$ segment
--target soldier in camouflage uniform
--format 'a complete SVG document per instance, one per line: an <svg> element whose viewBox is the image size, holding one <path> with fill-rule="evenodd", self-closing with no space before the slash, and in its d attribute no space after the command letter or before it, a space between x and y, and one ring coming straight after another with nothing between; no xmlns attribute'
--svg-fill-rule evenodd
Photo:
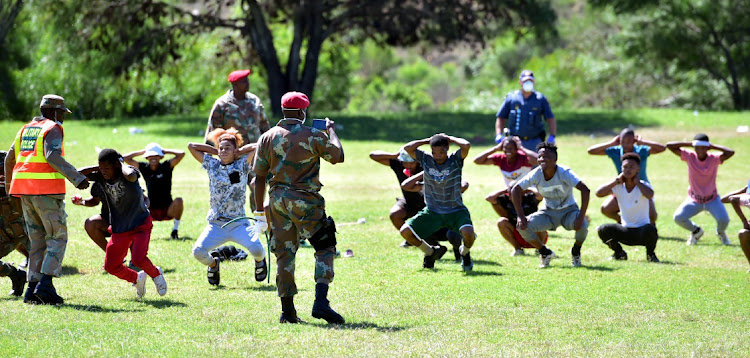
<svg viewBox="0 0 750 358"><path fill-rule="evenodd" d="M24 222L20 198L6 197L5 184L4 166L0 166L0 258L4 257L15 250L21 245L29 246L28 237L24 230ZM12 282L12 295L19 296L23 293L23 289L26 281L26 272L17 268L10 264L0 261L0 277L9 277ZM4 162L7 152L0 150L0 162Z"/></svg>
<svg viewBox="0 0 750 358"><path fill-rule="evenodd" d="M297 288L295 282L295 257L301 240L307 240L315 249L315 266L316 296L312 311L312 317L324 319L329 323L344 323L344 318L331 309L327 297L329 285L334 277L333 263L336 252L335 227L331 218L326 216L324 198L318 193L322 186L319 181L320 157L333 164L344 162L343 149L334 129L334 122L326 119L327 132L303 126L309 101L305 93L289 92L283 96L281 101L284 118L273 128L261 136L254 161L256 202L256 207L262 208L265 194L266 177L270 178L268 217L272 234L271 246L277 259L276 283L282 306L281 323L299 323L293 301ZM255 211L256 224L261 231L268 228L265 212Z"/></svg>
<svg viewBox="0 0 750 358"><path fill-rule="evenodd" d="M58 295L52 283L52 277L60 277L67 241L66 213L64 208L65 178L80 189L86 189L89 185L86 177L64 159L62 122L66 113L72 113L66 106L62 97L55 95L45 95L40 104L42 117L36 117L19 131L5 159L6 185L9 195L20 196L25 220L26 231L30 239L30 253L27 278L29 283L24 298L24 303L63 304L63 298Z"/></svg>

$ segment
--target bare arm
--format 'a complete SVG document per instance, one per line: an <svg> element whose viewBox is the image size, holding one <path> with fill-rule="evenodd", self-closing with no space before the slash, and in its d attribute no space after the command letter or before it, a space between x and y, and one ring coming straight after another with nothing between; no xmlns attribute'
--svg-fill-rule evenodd
<svg viewBox="0 0 750 358"><path fill-rule="evenodd" d="M522 206L522 200L523 190L519 185L514 185L511 189L511 200L516 211L517 215L517 227L520 229L527 229L527 219L524 213Z"/></svg>
<svg viewBox="0 0 750 358"><path fill-rule="evenodd" d="M335 131L335 122L326 117L326 128L329 135L330 141L335 147L339 149L340 156L337 158L333 158L330 162L331 164L335 164L344 162L345 157L342 145L338 136Z"/></svg>
<svg viewBox="0 0 750 358"><path fill-rule="evenodd" d="M419 192L423 186L422 182L423 178L423 172L421 172L408 178L401 183L401 188L406 191L413 192Z"/></svg>
<svg viewBox="0 0 750 358"><path fill-rule="evenodd" d="M601 186L596 190L595 195L598 197L604 197L608 195L612 194L612 189L617 185L621 183L622 183L620 174L616 178L605 184Z"/></svg>
<svg viewBox="0 0 750 358"><path fill-rule="evenodd" d="M461 151L461 155L464 160L468 155L471 145L469 141L465 139L458 137L448 136L447 134L449 141L456 144L460 147Z"/></svg>
<svg viewBox="0 0 750 358"><path fill-rule="evenodd" d="M502 151L502 144L498 144L482 152L476 157L474 159L474 163L478 165L489 165L493 164L493 160L489 158L490 155L498 151Z"/></svg>
<svg viewBox="0 0 750 358"><path fill-rule="evenodd" d="M123 160L128 164L135 167L138 167L138 163L133 159L138 156L142 156L145 152L145 150L138 150L140 151L135 151L128 153L123 156Z"/></svg>
<svg viewBox="0 0 750 358"><path fill-rule="evenodd" d="M138 180L139 175L137 169L132 166L128 165L122 165L122 173L125 179L129 181L130 182L134 182Z"/></svg>
<svg viewBox="0 0 750 358"><path fill-rule="evenodd" d="M636 178L637 182L636 183L636 187L638 187L641 192L641 194L649 200L653 198L654 192L652 188L647 185L642 181Z"/></svg>
<svg viewBox="0 0 750 358"><path fill-rule="evenodd" d="M650 147L650 151L649 149L650 154L657 154L665 151L667 148L665 145L654 141L650 141L642 138L639 136L635 136L635 140L637 144L646 145Z"/></svg>
<svg viewBox="0 0 750 358"><path fill-rule="evenodd" d="M514 135L513 140L516 144L517 148L521 149L526 155L530 165L534 166L538 165L538 153L530 149L524 147L519 137L515 136Z"/></svg>
<svg viewBox="0 0 750 358"><path fill-rule="evenodd" d="M714 144L710 144L712 145L708 148L711 149L715 149L723 152L720 158L722 163L730 158L735 154L734 150L728 147L720 145Z"/></svg>
<svg viewBox="0 0 750 358"><path fill-rule="evenodd" d="M204 153L212 155L218 155L218 150L214 147L210 146L206 144L192 142L188 144L188 148L191 154L199 163L203 163L203 155Z"/></svg>
<svg viewBox="0 0 750 358"><path fill-rule="evenodd" d="M606 149L610 147L615 146L619 144L620 137L616 135L613 139L608 142L607 142L596 144L588 148L588 154L593 155L605 155L606 153Z"/></svg>
<svg viewBox="0 0 750 358"><path fill-rule="evenodd" d="M179 164L184 157L185 156L185 152L181 150L173 149L163 149L164 154L171 154L175 156L174 158L170 159L170 166L173 168Z"/></svg>
<svg viewBox="0 0 750 358"><path fill-rule="evenodd" d="M390 153L380 150L375 150L369 154L370 159L371 159L383 165L389 166L390 164L390 160L394 160L398 158L398 154L396 153Z"/></svg>
<svg viewBox="0 0 750 358"><path fill-rule="evenodd" d="M416 150L421 146L427 144L429 144L430 140L430 138L426 138L424 139L412 141L403 146L404 149L411 157L416 159Z"/></svg>
<svg viewBox="0 0 750 358"><path fill-rule="evenodd" d="M256 175L254 183L253 190L255 201L255 206L257 211L262 211L264 207L264 203L266 192L266 176Z"/></svg>
<svg viewBox="0 0 750 358"><path fill-rule="evenodd" d="M590 191L588 187L581 181L576 185L576 189L578 189L581 193L581 204L579 213L578 217L574 220L574 228L576 231L581 228L585 219L588 206L590 198Z"/></svg>
<svg viewBox="0 0 750 358"><path fill-rule="evenodd" d="M666 144L666 148L668 149L673 153L678 156L681 156L681 150L679 150L683 147L692 147L692 142L691 142L672 141L674 142L667 142Z"/></svg>
<svg viewBox="0 0 750 358"><path fill-rule="evenodd" d="M749 230L750 226L744 214L741 209L740 200L740 196L742 195L734 195L729 198L733 208L740 219L743 225L743 229Z"/></svg>
<svg viewBox="0 0 750 358"><path fill-rule="evenodd" d="M743 188L731 193L725 195L721 200L722 203L729 203L731 202L730 199L732 196L739 195L743 194L747 192L747 186L743 187Z"/></svg>
<svg viewBox="0 0 750 358"><path fill-rule="evenodd" d="M547 119L548 126L550 131L550 135L555 136L556 136L557 132L556 119L553 117Z"/></svg>

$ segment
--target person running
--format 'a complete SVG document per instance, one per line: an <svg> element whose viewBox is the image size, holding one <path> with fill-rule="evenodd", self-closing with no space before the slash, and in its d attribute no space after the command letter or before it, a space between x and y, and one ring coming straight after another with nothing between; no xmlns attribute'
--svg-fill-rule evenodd
<svg viewBox="0 0 750 358"><path fill-rule="evenodd" d="M627 153L637 153L641 159L639 178L649 186L649 181L647 175L647 163L648 157L652 154L656 154L666 151L666 146L660 143L647 140L635 134L633 130L629 128L624 128L619 135L614 137L611 141L594 145L588 148L589 155L607 155L612 161L619 175L622 169L621 157ZM612 196L602 204L601 211L604 215L620 223L619 208L615 197ZM656 223L657 215L653 199L652 197L649 201L649 215L651 223Z"/></svg>
<svg viewBox="0 0 750 358"><path fill-rule="evenodd" d="M571 250L573 267L581 267L581 247L587 236L589 223L586 217L586 213L589 202L590 190L577 176L571 169L557 164L557 147L554 143L542 142L537 147L539 165L516 183L511 190L511 197L518 216L517 221L517 226L523 238L540 252L540 268L545 268L549 266L550 262L556 255L541 242L537 232L553 230L560 226L568 230L575 231L575 242ZM545 200L545 208L533 213L527 218L522 209L522 193L530 187L535 187ZM581 192L581 203L580 210L576 203L572 191L573 187Z"/></svg>
<svg viewBox="0 0 750 358"><path fill-rule="evenodd" d="M259 239L259 232L256 225L251 225L245 213L247 182L250 170L249 161L256 147L256 143L243 144L242 137L236 129L231 128L227 130L220 128L211 132L208 137L216 145L215 147L199 143L189 143L188 148L191 154L202 166L209 178L210 205L207 217L208 223L194 245L192 253L196 260L207 266L207 278L210 285L218 286L220 282L220 258L210 254L212 250L230 241L241 245L248 249L255 262L255 280L259 282L267 277L267 266L265 250Z"/></svg>
<svg viewBox="0 0 750 358"><path fill-rule="evenodd" d="M722 203L731 203L735 211L742 223L742 227L738 234L739 241L744 254L750 264L750 224L741 209L742 206L750 208L750 180L747 185L741 189L729 194L722 198ZM750 273L750 269L746 272Z"/></svg>
<svg viewBox="0 0 750 358"><path fill-rule="evenodd" d="M621 174L606 184L597 189L596 194L599 197L614 195L618 204L621 215L621 223L610 223L599 226L597 230L600 239L614 251L612 259L617 260L627 260L628 256L620 244L632 245L641 245L646 247L647 262L659 262L655 252L658 236L656 227L651 222L649 216L649 203L654 193L653 189L646 184L639 175L641 164L639 154L632 152L624 154L621 158L622 165Z"/></svg>
<svg viewBox="0 0 750 358"><path fill-rule="evenodd" d="M462 260L462 270L467 271L473 270L473 263L470 253L470 249L474 244L476 236L469 212L462 202L462 171L464 160L468 154L471 145L467 140L442 134L436 134L431 137L407 143L404 147L404 151L417 160L424 169L424 194L426 205L417 215L407 220L400 230L402 236L411 244L424 252L423 267L432 269L436 260L445 254L447 248L440 246L432 246L424 240L442 227L461 233L464 242L459 249ZM450 143L458 144L459 148L456 152L449 154L449 147ZM429 143L432 153L427 153L417 148Z"/></svg>
<svg viewBox="0 0 750 358"><path fill-rule="evenodd" d="M397 178L402 192L402 197L396 199L396 202L391 209L389 217L395 228L399 230L408 218L412 217L425 207L424 197L420 187L413 191L406 190L400 185L406 180L422 172L422 167L410 156L401 148L398 153L391 153L380 150L377 150L370 153L370 158L378 163L389 166L393 171ZM438 242L447 240L454 245L456 251L461 244L461 235L455 232L444 228L431 235L428 239L431 245L439 245ZM411 246L405 239L400 246L405 248Z"/></svg>
<svg viewBox="0 0 750 358"><path fill-rule="evenodd" d="M525 255L524 248L533 247L524 241L515 227L517 216L511 200L509 191L513 183L527 174L534 166L538 165L537 153L522 146L520 137L515 136L504 138L499 144L481 153L473 160L476 165L495 165L499 167L507 188L489 194L485 198L500 217L497 222L497 226L503 238L514 247L511 256L520 256ZM529 215L537 210L542 198L535 189L531 188L525 192L522 198L524 214ZM547 242L547 232L538 233L543 243Z"/></svg>
<svg viewBox="0 0 750 358"><path fill-rule="evenodd" d="M175 239L179 238L178 230L184 207L182 197L172 198L172 182L173 170L181 161L185 155L184 151L173 149L162 149L160 145L156 143L149 143L145 149L129 153L124 156L125 162L139 169L146 183L148 196L150 201L149 210L151 216L153 220L158 221L174 220L174 226L169 238ZM149 162L137 162L134 158L138 156L143 156ZM165 161L161 161L167 153L175 157Z"/></svg>
<svg viewBox="0 0 750 358"><path fill-rule="evenodd" d="M105 198L109 212L109 218L111 238L106 247L104 265L106 271L116 277L133 284L136 290L136 299L142 299L145 294L147 277L151 277L159 295L164 296L167 291L167 284L161 268L153 265L148 256L148 252L152 227L152 220L144 200L143 191L138 181L140 174L135 167L128 165L123 165L124 160L118 152L113 149L104 149L99 153L98 166L83 169L82 173L92 177L95 182L102 183ZM143 270L138 272L123 265L123 260L130 249L132 263ZM94 197L91 201L96 202L100 198Z"/></svg>
<svg viewBox="0 0 750 358"><path fill-rule="evenodd" d="M29 239L25 232L21 201L19 198L7 196L5 188L5 178L4 165L0 165L0 260L6 256L23 245L29 245ZM19 297L23 294L23 290L26 283L26 271L20 269L9 263L0 261L0 277L7 277L11 280L12 288L10 295ZM4 162L7 152L0 150L0 163Z"/></svg>
<svg viewBox="0 0 750 358"><path fill-rule="evenodd" d="M253 167L256 175L254 186L256 208L262 208L266 191L266 177L268 181L269 206L263 211L254 211L261 230L267 230L270 223L272 238L271 245L277 260L276 282L282 310L279 323L297 323L303 322L297 315L293 297L298 293L295 281L295 260L300 241L305 238L315 249L315 299L312 309L312 316L336 324L345 324L345 319L330 307L328 296L330 285L334 277L334 258L336 254L336 232L334 220L326 214L325 201L319 192L322 186L319 180L321 158L332 164L343 163L344 151L335 129L335 122L325 118L325 130L320 130L304 126L310 101L303 92L289 92L281 97L281 107L284 117L277 125L262 135L259 140Z"/></svg>
<svg viewBox="0 0 750 358"><path fill-rule="evenodd" d="M706 134L698 133L692 142L670 142L666 144L668 149L687 163L689 184L688 191L688 196L675 212L673 218L676 223L691 233L685 244L694 246L704 234L704 230L690 219L703 211L707 211L713 216L717 223L716 233L722 244L729 245L730 241L725 232L730 220L726 209L722 203L716 187L716 179L719 165L723 163L735 154L734 150L724 146L710 143L709 138ZM695 151L688 151L682 147L693 147ZM708 153L712 149L717 150L722 153Z"/></svg>

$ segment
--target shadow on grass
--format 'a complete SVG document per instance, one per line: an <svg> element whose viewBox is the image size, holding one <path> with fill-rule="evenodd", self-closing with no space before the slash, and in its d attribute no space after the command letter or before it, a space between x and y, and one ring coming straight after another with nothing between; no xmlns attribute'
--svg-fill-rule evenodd
<svg viewBox="0 0 750 358"><path fill-rule="evenodd" d="M63 266L62 269L61 276L77 275L81 273L77 267L69 266Z"/></svg>
<svg viewBox="0 0 750 358"><path fill-rule="evenodd" d="M584 265L580 267L573 267L569 265L567 266L563 266L558 268L567 269L573 269L578 270L583 269L596 271L600 271L611 272L616 270L616 268L609 267L603 266L594 266Z"/></svg>
<svg viewBox="0 0 750 358"><path fill-rule="evenodd" d="M687 239L683 238L673 237L663 237L661 236L657 239L660 241L664 240L669 241L675 241L682 242L686 242Z"/></svg>
<svg viewBox="0 0 750 358"><path fill-rule="evenodd" d="M473 260L473 263L476 265L496 266L502 266L500 263L492 261L482 260Z"/></svg>
<svg viewBox="0 0 750 358"><path fill-rule="evenodd" d="M127 313L136 312L141 312L145 310L141 309L124 309L103 307L98 305L92 305L70 304L62 304L64 305L56 306L62 309L71 308L78 311L82 311L98 313L112 313L129 312Z"/></svg>
<svg viewBox="0 0 750 358"><path fill-rule="evenodd" d="M160 239L171 241L178 241L176 242L183 241L191 241L195 240L191 237L189 236L181 236L176 239L170 238L172 237L165 237Z"/></svg>
<svg viewBox="0 0 750 358"><path fill-rule="evenodd" d="M316 320L316 322L307 322L304 324L321 328L340 330L374 330L380 332L397 332L402 331L409 328L408 326L381 326L375 323L369 322L356 322L341 324L330 324L321 322Z"/></svg>
<svg viewBox="0 0 750 358"><path fill-rule="evenodd" d="M160 309L172 307L188 307L184 302L175 301L168 299L156 299L154 300L143 300L142 303L147 304L155 308Z"/></svg>
<svg viewBox="0 0 750 358"><path fill-rule="evenodd" d="M475 270L471 271L464 272L466 276L503 276L504 274L498 272L482 271L473 271Z"/></svg>
<svg viewBox="0 0 750 358"><path fill-rule="evenodd" d="M276 286L271 284L265 284L265 283L261 286L254 286L243 288L246 290L256 291L269 292L276 292Z"/></svg>

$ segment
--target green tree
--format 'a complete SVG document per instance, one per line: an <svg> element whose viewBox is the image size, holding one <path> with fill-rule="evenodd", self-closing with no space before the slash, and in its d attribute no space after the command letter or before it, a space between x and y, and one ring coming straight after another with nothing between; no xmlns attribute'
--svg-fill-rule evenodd
<svg viewBox="0 0 750 358"><path fill-rule="evenodd" d="M12 67L17 66L22 61L14 44L9 44L6 40L11 32L23 7L23 0L0 0L0 92L2 95L2 100L0 100L0 115L4 116L10 116L14 109L20 107L20 102L16 96L15 85L11 73Z"/></svg>
<svg viewBox="0 0 750 358"><path fill-rule="evenodd" d="M84 39L89 47L111 54L112 60L117 62L116 73L121 73L132 67L141 65L160 66L179 56L176 39L183 35L208 32L218 29L228 29L237 33L244 42L246 57L258 59L264 69L272 109L278 115L282 94L293 89L313 95L319 72L319 62L324 43L332 39L345 43L358 43L366 39L373 39L384 45L410 45L423 42L445 46L459 41L479 44L501 32L511 29L519 37L529 33L539 36L554 35L555 15L546 0L515 0L500 2L493 0L464 1L424 0L266 0L217 1L205 0L181 4L170 1L142 0L122 0L116 2L97 0L73 4L60 0L50 0L64 6L70 14L79 14L82 24L75 38ZM285 59L280 58L272 27L278 24L293 28L293 37ZM240 49L244 45L227 36L227 45Z"/></svg>
<svg viewBox="0 0 750 358"><path fill-rule="evenodd" d="M750 45L750 8L746 2L737 0L588 0L595 6L612 6L618 14L631 16L628 20L623 21L625 25L620 37L625 53L646 68L653 67L655 72L661 72L676 78L685 78L685 74L698 69L705 79L711 79L720 82L731 97L734 108L738 110L750 109Z"/></svg>

